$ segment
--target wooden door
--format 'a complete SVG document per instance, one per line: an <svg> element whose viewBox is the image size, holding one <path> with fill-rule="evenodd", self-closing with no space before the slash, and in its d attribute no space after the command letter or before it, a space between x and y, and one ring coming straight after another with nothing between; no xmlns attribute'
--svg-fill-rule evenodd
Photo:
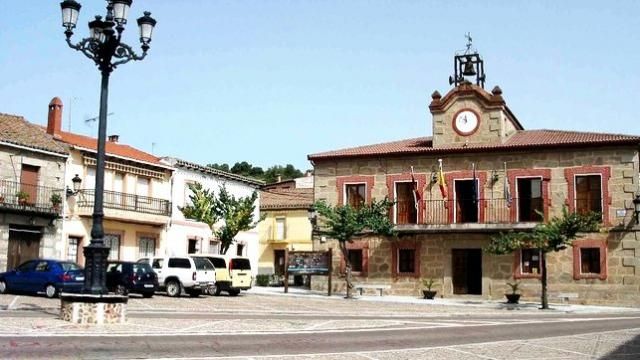
<svg viewBox="0 0 640 360"><path fill-rule="evenodd" d="M25 229L15 229L17 230L10 229L9 236L9 240L7 258L7 270L13 269L22 263L29 260L34 259L39 257L40 242L41 236L41 232L37 230Z"/></svg>
<svg viewBox="0 0 640 360"><path fill-rule="evenodd" d="M27 165L23 164L21 170L21 175L20 179L21 185L21 191L26 193L28 195L27 204L33 204L37 203L37 199L38 193L37 189L39 168L35 166Z"/></svg>
<svg viewBox="0 0 640 360"><path fill-rule="evenodd" d="M285 269L285 250L274 250L274 271L275 275L284 275Z"/></svg>
<svg viewBox="0 0 640 360"><path fill-rule="evenodd" d="M396 224L417 224L417 211L415 201L413 194L413 184L410 182L402 182L400 183L396 183Z"/></svg>
<svg viewBox="0 0 640 360"><path fill-rule="evenodd" d="M482 249L452 249L452 278L454 294L467 294L482 295Z"/></svg>
<svg viewBox="0 0 640 360"><path fill-rule="evenodd" d="M462 249L452 249L452 271L453 293L456 294L468 294L467 280L466 251Z"/></svg>

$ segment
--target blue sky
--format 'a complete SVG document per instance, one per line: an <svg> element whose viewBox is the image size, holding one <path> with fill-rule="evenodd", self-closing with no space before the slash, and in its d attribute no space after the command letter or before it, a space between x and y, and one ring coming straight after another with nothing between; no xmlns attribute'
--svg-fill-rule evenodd
<svg viewBox="0 0 640 360"><path fill-rule="evenodd" d="M431 117L427 108L432 91L448 92L454 52L465 47L464 33L471 32L476 47L485 60L488 90L499 84L507 103L526 129L557 129L640 134L637 102L640 98L640 1L357 1L298 1L134 0L124 41L139 48L135 19L148 9L159 22L146 60L121 66L111 76L109 134L119 134L121 141L158 155L171 155L200 163L248 161L259 166L291 163L300 168L311 168L305 156L315 152L421 136L431 135ZM71 113L71 131L95 136L97 124L87 125L83 120L98 114L99 73L90 61L66 46L60 20L59 1L0 1L0 112L23 115L31 122L45 124L49 99L59 95L65 104L65 130ZM86 22L103 12L105 1L80 0L83 6L74 41L88 34Z"/></svg>

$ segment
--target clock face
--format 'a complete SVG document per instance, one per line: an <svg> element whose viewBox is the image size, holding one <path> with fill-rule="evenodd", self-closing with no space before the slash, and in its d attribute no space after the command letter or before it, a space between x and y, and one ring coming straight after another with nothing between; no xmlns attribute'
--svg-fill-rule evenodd
<svg viewBox="0 0 640 360"><path fill-rule="evenodd" d="M465 136L470 135L476 131L478 127L479 123L479 119L477 114L473 110L465 109L458 112L455 116L453 120L453 126L456 131L461 135Z"/></svg>

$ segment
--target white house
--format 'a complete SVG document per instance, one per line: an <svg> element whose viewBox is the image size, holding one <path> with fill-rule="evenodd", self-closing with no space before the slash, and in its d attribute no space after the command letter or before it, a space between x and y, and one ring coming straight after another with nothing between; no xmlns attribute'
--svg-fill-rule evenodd
<svg viewBox="0 0 640 360"><path fill-rule="evenodd" d="M212 253L220 253L220 242L215 238L207 225L203 223L185 219L179 208L188 203L190 194L189 185L198 181L206 188L216 193L221 185L225 185L229 193L237 197L248 197L264 183L257 180L170 157L163 157L163 162L175 169L172 178L172 201L173 211L165 242L165 253L170 255L177 254ZM248 231L239 233L234 244L228 249L227 254L235 254L249 257L253 269L257 269L258 260L259 240L258 232L255 228ZM259 219L259 198L255 205L254 219L257 223Z"/></svg>

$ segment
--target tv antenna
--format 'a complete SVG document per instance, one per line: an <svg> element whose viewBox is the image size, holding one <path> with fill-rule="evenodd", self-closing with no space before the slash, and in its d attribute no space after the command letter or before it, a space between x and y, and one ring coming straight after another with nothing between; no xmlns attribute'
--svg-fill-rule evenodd
<svg viewBox="0 0 640 360"><path fill-rule="evenodd" d="M87 126L90 126L91 123L95 123L99 118L99 116L94 116L96 117L86 118L84 121ZM111 112L106 115L108 116L115 115L113 114L115 113Z"/></svg>

